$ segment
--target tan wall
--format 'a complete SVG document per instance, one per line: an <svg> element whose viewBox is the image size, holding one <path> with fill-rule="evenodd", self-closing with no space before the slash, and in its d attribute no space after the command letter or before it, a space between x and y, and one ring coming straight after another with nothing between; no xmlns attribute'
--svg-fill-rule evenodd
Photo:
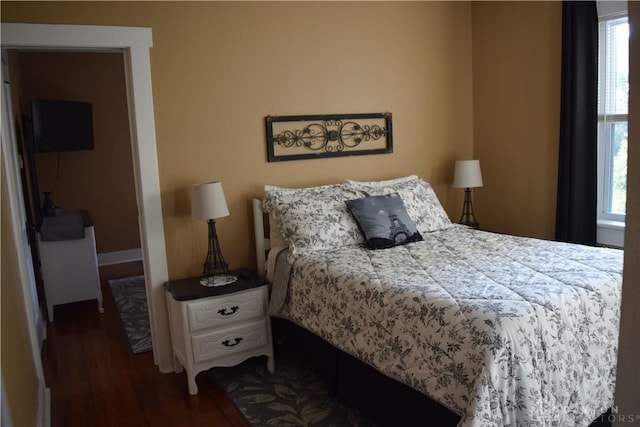
<svg viewBox="0 0 640 427"><path fill-rule="evenodd" d="M474 190L475 210L482 227L499 232L543 238L554 238L555 222L559 136L562 2L474 2L472 6L473 46L474 157L480 159L485 187Z"/></svg>
<svg viewBox="0 0 640 427"><path fill-rule="evenodd" d="M472 154L471 5L465 2L353 2L281 2L225 2L57 3L2 2L2 21L141 26L152 27L154 45L151 51L152 78L165 233L170 278L199 274L206 250L206 223L190 219L190 185L211 180L223 181L231 216L218 220L218 230L225 257L232 267L254 266L254 256L249 198L262 195L263 184L306 185L340 181L345 178L370 179L417 173L432 182L445 207L456 216L463 195L451 188L453 161ZM266 162L265 115L384 112L393 113L394 145L393 154L275 163Z"/></svg>
<svg viewBox="0 0 640 427"><path fill-rule="evenodd" d="M59 179L55 185L58 153L36 153L36 165L41 204L43 200L43 192L55 190L53 197L55 204L66 210L88 210L94 219L95 225L97 252L102 253L133 249L140 247L127 106L123 55L115 53L64 53L22 52L17 56L20 63L20 101L22 113L31 117L31 98L92 102L95 149L60 153Z"/></svg>
<svg viewBox="0 0 640 427"><path fill-rule="evenodd" d="M1 183L1 238L0 309L0 362L2 369L2 380L8 403L12 422L14 426L37 427L36 418L38 411L38 394L39 384L32 357L31 347L26 320L27 316L22 293L15 240L13 236L13 225L8 210L8 200L6 184L6 180L0 178ZM2 168L2 177L4 177L4 162Z"/></svg>

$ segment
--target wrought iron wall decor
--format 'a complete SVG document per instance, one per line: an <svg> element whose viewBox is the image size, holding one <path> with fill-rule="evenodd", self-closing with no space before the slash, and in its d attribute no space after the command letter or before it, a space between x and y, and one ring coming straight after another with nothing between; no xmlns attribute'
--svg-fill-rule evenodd
<svg viewBox="0 0 640 427"><path fill-rule="evenodd" d="M391 153L393 149L392 138L392 113L371 113L366 114L307 115L295 116L266 116L266 125L268 157L268 162L370 154Z"/></svg>

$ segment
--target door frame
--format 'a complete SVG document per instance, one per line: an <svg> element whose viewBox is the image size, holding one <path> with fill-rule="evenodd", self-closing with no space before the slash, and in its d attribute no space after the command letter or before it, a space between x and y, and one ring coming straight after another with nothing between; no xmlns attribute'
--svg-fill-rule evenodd
<svg viewBox="0 0 640 427"><path fill-rule="evenodd" d="M157 154L149 49L153 46L151 28L105 26L2 23L0 40L2 49L74 50L95 52L106 51L121 51L124 56L128 106L131 132L131 144L139 224L152 339L154 362L162 372L170 372L174 370L173 366L165 294L162 286L168 279L168 275ZM7 185L16 188L21 188L20 176L6 173ZM33 343L36 335L35 328L30 328ZM22 283L23 289L28 292L29 283ZM13 126L12 122L1 125Z"/></svg>

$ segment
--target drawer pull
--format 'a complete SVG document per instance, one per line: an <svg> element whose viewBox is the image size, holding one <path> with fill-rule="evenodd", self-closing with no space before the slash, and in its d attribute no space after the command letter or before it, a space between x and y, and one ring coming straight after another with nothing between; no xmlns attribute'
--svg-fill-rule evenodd
<svg viewBox="0 0 640 427"><path fill-rule="evenodd" d="M237 345L244 339L241 337L237 337L235 338L233 343L230 342L230 340L223 340L221 344L226 347L232 347Z"/></svg>
<svg viewBox="0 0 640 427"><path fill-rule="evenodd" d="M239 309L239 306L235 305L235 306L230 307L230 311L228 313L227 308L225 308L218 310L218 313L224 316L227 316L235 314Z"/></svg>

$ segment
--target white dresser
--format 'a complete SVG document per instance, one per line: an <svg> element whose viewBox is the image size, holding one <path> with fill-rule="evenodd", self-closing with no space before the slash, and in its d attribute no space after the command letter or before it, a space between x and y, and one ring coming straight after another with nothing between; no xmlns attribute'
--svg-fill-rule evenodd
<svg viewBox="0 0 640 427"><path fill-rule="evenodd" d="M214 367L226 367L235 365L251 357L264 355L268 357L267 367L270 372L274 372L274 364L270 320L267 313L268 295L268 285L255 276L243 272L236 283L220 287L208 288L200 285L199 278L193 278L167 282L165 286L167 298L173 354L176 372L186 371L189 393L193 395L199 393L195 378L198 373Z"/></svg>
<svg viewBox="0 0 640 427"><path fill-rule="evenodd" d="M83 225L83 237L66 240L44 240L42 235L38 232L38 245L40 256L49 321L54 321L53 306L92 299L97 299L99 313L103 313L103 299L100 286L94 229L93 225L84 225L92 223L89 216L85 215L85 221Z"/></svg>

